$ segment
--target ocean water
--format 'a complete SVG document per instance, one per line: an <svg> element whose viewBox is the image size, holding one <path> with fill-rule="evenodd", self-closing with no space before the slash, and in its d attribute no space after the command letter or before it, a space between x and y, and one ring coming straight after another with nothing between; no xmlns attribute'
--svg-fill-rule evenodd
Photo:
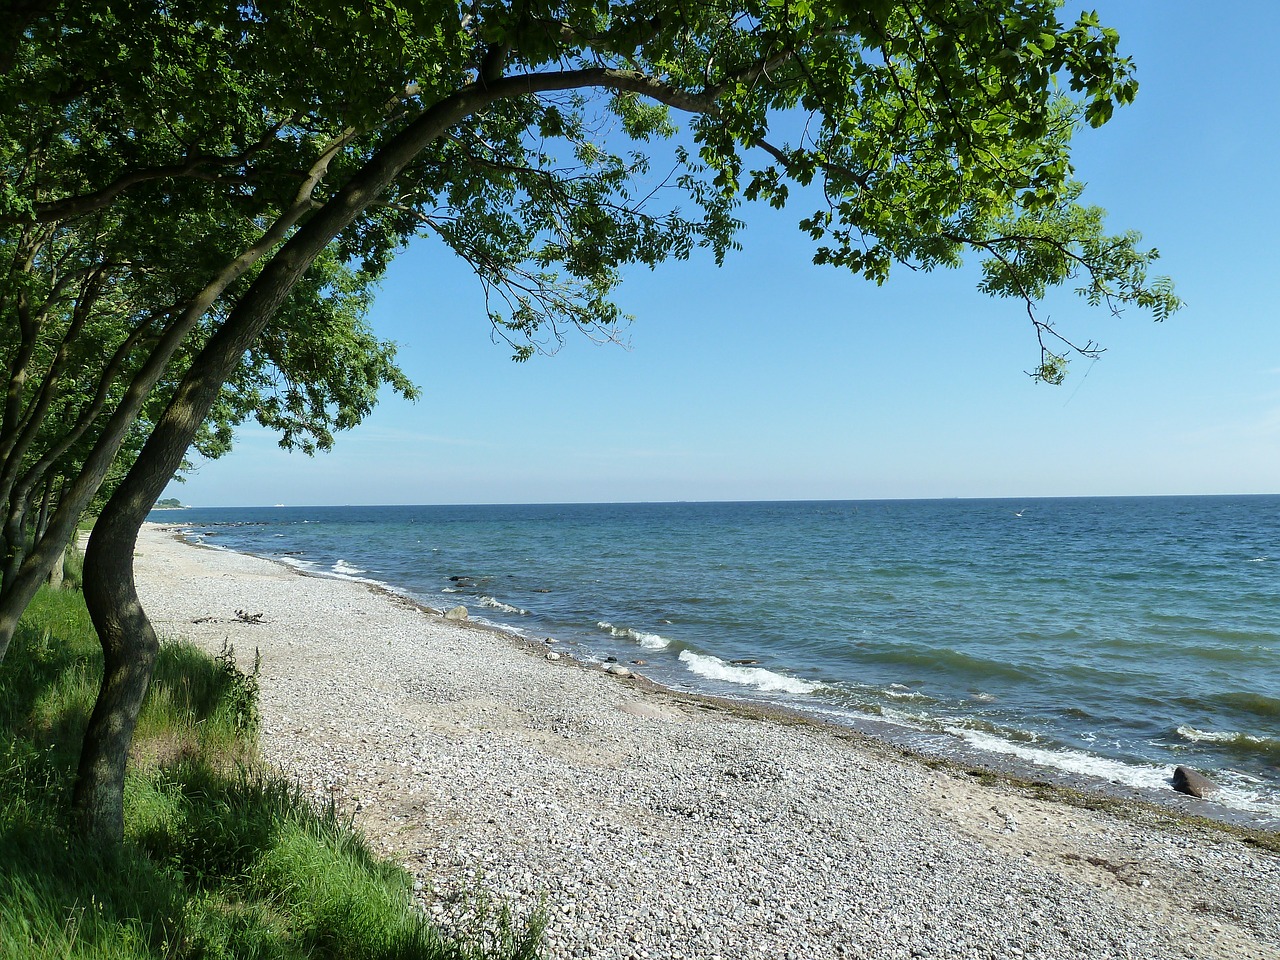
<svg viewBox="0 0 1280 960"><path fill-rule="evenodd" d="M534 638L554 637L578 658L644 662L641 672L674 688L777 702L856 725L900 732L945 753L949 746L1132 786L1167 789L1173 765L1193 765L1225 786L1223 803L1268 822L1280 815L1280 496L586 505L196 508L151 515L213 545L279 559L317 574L379 582L435 607L465 604L474 616Z"/></svg>

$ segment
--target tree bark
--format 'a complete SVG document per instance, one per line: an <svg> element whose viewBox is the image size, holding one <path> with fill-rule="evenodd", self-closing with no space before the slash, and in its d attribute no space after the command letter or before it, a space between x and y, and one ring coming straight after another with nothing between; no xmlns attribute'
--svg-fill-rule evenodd
<svg viewBox="0 0 1280 960"><path fill-rule="evenodd" d="M133 555L141 519L133 522L136 516L145 517L150 505L126 497L109 518L105 512L98 520L86 554L84 586L85 595L104 653L104 679L85 737L73 797L73 809L78 828L84 837L105 843L119 843L123 838L123 793L127 759L137 721L150 682L158 651L158 640L138 600L134 584ZM91 567L98 575L89 577Z"/></svg>
<svg viewBox="0 0 1280 960"><path fill-rule="evenodd" d="M55 559L49 572L47 583L51 588L56 590L62 588L64 580L64 567L67 547L65 545L63 550Z"/></svg>
<svg viewBox="0 0 1280 960"><path fill-rule="evenodd" d="M56 478L51 474L46 480L35 525L34 536L36 540L44 536L47 529L54 486Z"/></svg>

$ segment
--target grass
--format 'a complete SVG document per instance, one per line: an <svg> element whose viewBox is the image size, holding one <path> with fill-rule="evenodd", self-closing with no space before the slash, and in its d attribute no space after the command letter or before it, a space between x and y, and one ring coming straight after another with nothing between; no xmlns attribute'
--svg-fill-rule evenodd
<svg viewBox="0 0 1280 960"><path fill-rule="evenodd" d="M411 878L401 868L375 858L360 834L332 808L316 809L289 781L268 771L256 760L257 669L242 670L230 648L213 658L184 643L165 644L138 728L126 791L126 841L122 847L96 851L79 843L68 828L71 786L83 734L101 672L99 648L79 593L45 590L32 604L0 668L0 960L135 960L142 957L181 960L536 960L541 930L537 917L519 924L504 912L490 917L475 932L452 938L442 935L413 904Z"/></svg>

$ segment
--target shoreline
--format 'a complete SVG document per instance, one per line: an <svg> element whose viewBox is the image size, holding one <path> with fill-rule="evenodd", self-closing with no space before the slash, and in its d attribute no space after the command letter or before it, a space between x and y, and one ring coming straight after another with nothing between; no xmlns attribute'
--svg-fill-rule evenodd
<svg viewBox="0 0 1280 960"><path fill-rule="evenodd" d="M145 527L135 562L144 603L160 631L213 648L228 639L245 658L250 643L263 652L263 752L321 799L334 799L354 814L377 848L393 853L420 878L424 906L446 922L466 905L449 892L479 886L525 910L547 897L550 956L784 956L855 956L858 943L878 944L867 956L1116 956L1280 957L1280 859L1165 807L1127 809L1123 816L1064 804L1065 792L1037 781L1010 781L918 756L804 712L668 690L644 679L618 679L589 664L546 660L546 645L482 624L449 622L399 593L358 581L310 575L279 562L179 541L165 523ZM265 613L263 625L236 621L239 609Z"/></svg>
<svg viewBox="0 0 1280 960"><path fill-rule="evenodd" d="M1087 806L1109 803L1122 807L1133 804L1155 807L1145 816L1167 816L1210 821L1245 831L1272 835L1272 847L1280 847L1280 814L1238 807L1186 795L1173 788L1171 766L1166 787L1140 785L1094 773L1061 767L1020 756L1013 750L984 749L959 737L922 729L875 716L833 712L749 694L730 696L670 686L633 669L630 678L638 687L693 702L706 701L716 705L715 709L804 723L854 734L867 743L927 765L938 765L971 776L998 777L1021 789L1037 793L1058 792L1063 802ZM301 576L359 584L432 614L442 615L446 608L433 606L392 585L372 578L314 569L276 556L245 553L259 559L278 564ZM481 615L462 622L470 627L489 630L536 656L554 650L566 663L593 672L610 664L576 658L550 637L545 643L498 622L487 620ZM189 539L183 526L152 520L156 527L172 533L190 546L234 553L242 552L201 539ZM642 660L618 664L629 668Z"/></svg>

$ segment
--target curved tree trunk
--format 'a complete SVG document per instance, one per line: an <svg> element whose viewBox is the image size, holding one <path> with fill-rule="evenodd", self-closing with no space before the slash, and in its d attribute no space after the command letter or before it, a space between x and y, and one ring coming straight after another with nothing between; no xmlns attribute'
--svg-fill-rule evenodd
<svg viewBox="0 0 1280 960"><path fill-rule="evenodd" d="M138 529L150 505L135 497L99 518L86 552L84 592L104 653L104 679L84 740L73 798L73 808L82 835L95 840L118 843L123 837L123 791L127 758L136 724L151 678L158 650L158 639L138 600L134 586L133 555Z"/></svg>

